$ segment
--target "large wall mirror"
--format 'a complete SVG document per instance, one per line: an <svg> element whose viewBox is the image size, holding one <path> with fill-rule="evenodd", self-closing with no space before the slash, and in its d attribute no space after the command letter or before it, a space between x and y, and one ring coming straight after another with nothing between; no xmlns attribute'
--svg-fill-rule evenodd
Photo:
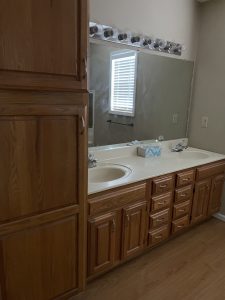
<svg viewBox="0 0 225 300"><path fill-rule="evenodd" d="M89 103L89 146L98 146L125 143L136 140L151 140L156 138L161 135L167 140L172 139L182 138L186 136L193 70L193 62L158 55L142 51L135 51L132 49L119 48L111 43L101 43L92 41L90 44L90 79L89 88L90 92Z"/></svg>

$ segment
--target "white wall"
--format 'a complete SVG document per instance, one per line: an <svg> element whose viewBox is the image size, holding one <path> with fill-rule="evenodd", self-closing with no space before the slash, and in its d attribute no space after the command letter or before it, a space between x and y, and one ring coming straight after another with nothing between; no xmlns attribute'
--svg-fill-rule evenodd
<svg viewBox="0 0 225 300"><path fill-rule="evenodd" d="M184 59L193 60L195 59L198 29L198 5L196 0L138 0L134 1L126 0L90 0L90 19L93 21L117 27L125 30L129 30L139 33L143 33L152 36L181 43L185 45L186 49L182 57Z"/></svg>
<svg viewBox="0 0 225 300"><path fill-rule="evenodd" d="M215 0L202 4L201 10L201 25L199 39L199 46L195 77L193 99L191 113L191 119L189 131L190 143L193 146L213 151L225 154L225 37L225 28L224 24L225 16L225 0ZM209 118L208 128L201 128L201 116L208 116ZM225 214L225 190L224 192L222 212Z"/></svg>

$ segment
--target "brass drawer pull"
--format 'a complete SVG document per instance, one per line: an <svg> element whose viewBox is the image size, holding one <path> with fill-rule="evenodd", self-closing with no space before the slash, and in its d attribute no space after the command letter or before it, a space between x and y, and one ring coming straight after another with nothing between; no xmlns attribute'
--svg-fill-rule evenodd
<svg viewBox="0 0 225 300"><path fill-rule="evenodd" d="M160 185L160 188L167 188L168 186L168 184L166 184L162 185L164 184Z"/></svg>
<svg viewBox="0 0 225 300"><path fill-rule="evenodd" d="M163 237L162 233L161 235L155 236L155 239L162 239Z"/></svg>
<svg viewBox="0 0 225 300"><path fill-rule="evenodd" d="M178 212L186 212L186 209L179 209Z"/></svg>
<svg viewBox="0 0 225 300"><path fill-rule="evenodd" d="M182 228L186 225L184 224L180 224L182 225L178 225L177 228Z"/></svg>
<svg viewBox="0 0 225 300"><path fill-rule="evenodd" d="M182 181L186 182L191 180L191 178L183 178Z"/></svg>
<svg viewBox="0 0 225 300"><path fill-rule="evenodd" d="M160 218L162 219L156 219L156 222L164 222L165 220L165 218Z"/></svg>
<svg viewBox="0 0 225 300"><path fill-rule="evenodd" d="M181 193L180 197L187 197L189 195L186 193L182 194Z"/></svg>
<svg viewBox="0 0 225 300"><path fill-rule="evenodd" d="M165 201L163 202L158 202L158 205L164 205L168 203Z"/></svg>

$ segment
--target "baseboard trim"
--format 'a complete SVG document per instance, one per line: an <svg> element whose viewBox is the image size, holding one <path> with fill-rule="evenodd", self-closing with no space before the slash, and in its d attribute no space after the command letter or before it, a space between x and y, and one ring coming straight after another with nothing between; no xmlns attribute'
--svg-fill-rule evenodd
<svg viewBox="0 0 225 300"><path fill-rule="evenodd" d="M220 213L216 213L218 214L214 214L213 217L214 217L224 222L225 222L225 215Z"/></svg>

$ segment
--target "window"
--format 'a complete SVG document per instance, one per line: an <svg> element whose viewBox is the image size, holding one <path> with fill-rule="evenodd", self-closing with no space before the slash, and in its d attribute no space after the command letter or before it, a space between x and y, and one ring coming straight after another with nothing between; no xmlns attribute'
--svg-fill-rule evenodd
<svg viewBox="0 0 225 300"><path fill-rule="evenodd" d="M136 86L137 57L137 51L126 50L124 51L120 51L112 52L111 57L111 70L110 93L110 107L109 112L113 114L128 116L134 116L135 108Z"/></svg>

